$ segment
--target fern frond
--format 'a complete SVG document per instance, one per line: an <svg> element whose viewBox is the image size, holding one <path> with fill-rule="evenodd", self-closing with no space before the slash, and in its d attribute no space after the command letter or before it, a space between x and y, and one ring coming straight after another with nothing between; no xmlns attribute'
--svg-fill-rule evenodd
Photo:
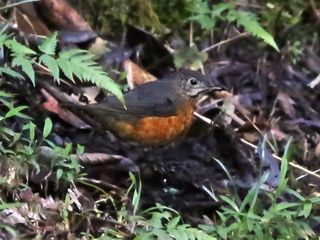
<svg viewBox="0 0 320 240"><path fill-rule="evenodd" d="M45 39L43 43L38 47L40 51L44 53L37 56L40 62L44 64L50 71L55 79L59 80L59 69L70 79L74 82L74 75L82 81L89 81L109 91L117 97L120 101L124 103L124 99L120 87L115 83L114 83L97 63L92 60L94 55L85 50L73 49L74 50L64 51L59 53L59 58L55 59L53 56L55 53L57 42L57 33L54 33L50 38ZM15 38L9 39L8 35L0 35L0 48L4 46L8 47L11 51L11 57L13 55L12 66L21 66L23 72L27 74L35 86L35 73L32 65L34 60L28 55L36 55L36 52L18 42ZM12 76L23 77L13 71L0 69L0 73L5 72Z"/></svg>
<svg viewBox="0 0 320 240"><path fill-rule="evenodd" d="M6 40L4 44L13 52L11 55L14 56L34 55L37 53L33 51L33 50L25 46L18 42L17 42L15 38L7 40Z"/></svg>
<svg viewBox="0 0 320 240"><path fill-rule="evenodd" d="M32 63L31 61L27 59L22 56L16 56L12 61L12 66L21 66L23 72L25 72L28 76L35 87L35 73L33 68Z"/></svg>
<svg viewBox="0 0 320 240"><path fill-rule="evenodd" d="M226 2L212 5L212 10L208 5L206 1L202 0L194 0L191 7L187 8L190 12L194 14L192 17L188 18L188 20L194 21L199 23L203 29L208 30L213 29L217 20L222 20L235 21L238 25L242 25L245 29L247 31L251 33L255 36L262 39L265 42L270 45L278 51L279 49L272 36L261 27L258 21L256 14L236 9L236 2Z"/></svg>
<svg viewBox="0 0 320 240"><path fill-rule="evenodd" d="M211 16L210 17L211 12L206 1L196 0L197 1L193 1L189 8L188 6L187 9L188 10L194 14L194 15L188 18L189 21L194 21L199 23L203 29L208 30L212 29L214 26L215 25L213 20Z"/></svg>
<svg viewBox="0 0 320 240"><path fill-rule="evenodd" d="M70 65L70 62L66 59L62 58L58 58L60 59L56 59L58 60L56 61L59 67L62 71L66 77L74 82L73 74L72 69Z"/></svg>
<svg viewBox="0 0 320 240"><path fill-rule="evenodd" d="M0 75L1 77L2 73L5 73L13 77L24 79L24 77L19 73L7 67L6 68L2 67L0 67Z"/></svg>
<svg viewBox="0 0 320 240"><path fill-rule="evenodd" d="M5 34L1 34L0 37L0 49L2 49L4 44L5 44L5 43L9 36Z"/></svg>
<svg viewBox="0 0 320 240"><path fill-rule="evenodd" d="M57 32L55 32L52 36L45 39L43 43L39 46L38 45L39 50L45 54L50 55L54 55L56 50L57 42L56 38L57 36Z"/></svg>
<svg viewBox="0 0 320 240"><path fill-rule="evenodd" d="M57 63L67 77L73 80L73 74L78 77L82 81L89 81L95 84L100 87L105 89L109 91L117 97L118 97L120 101L125 102L120 88L117 84L112 81L98 64L92 60L93 56L88 51L75 49L74 50L66 51L59 53L59 59L57 59Z"/></svg>
<svg viewBox="0 0 320 240"><path fill-rule="evenodd" d="M59 79L59 68L56 60L52 57L46 54L42 55L41 55L39 59L41 64L42 61L44 65L48 67L48 68L52 74L54 78L55 79Z"/></svg>
<svg viewBox="0 0 320 240"><path fill-rule="evenodd" d="M209 235L203 231L196 228L184 228L179 226L175 227L177 228L167 229L168 233L176 239L183 240L215 240L218 239L214 237Z"/></svg>
<svg viewBox="0 0 320 240"><path fill-rule="evenodd" d="M255 36L262 39L264 41L268 44L270 45L278 51L280 50L274 40L273 36L271 35L267 32L261 27L255 14L249 13L250 12L241 11L237 10L237 11L234 10L229 12L228 16L229 20L236 21L238 25L242 25L245 29L247 31L251 33Z"/></svg>
<svg viewBox="0 0 320 240"><path fill-rule="evenodd" d="M187 238L188 239L206 240L216 240L218 239L214 237L209 235L206 233L198 229L194 228L188 228L184 230L186 232Z"/></svg>

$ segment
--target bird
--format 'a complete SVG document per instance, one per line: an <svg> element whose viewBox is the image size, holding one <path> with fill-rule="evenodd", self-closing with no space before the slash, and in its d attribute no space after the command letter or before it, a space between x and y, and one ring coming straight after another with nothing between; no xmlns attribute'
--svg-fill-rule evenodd
<svg viewBox="0 0 320 240"><path fill-rule="evenodd" d="M93 120L101 125L102 129L109 131L121 139L143 146L157 147L166 145L177 140L183 136L191 124L197 101L203 96L211 92L224 90L220 87L217 87L213 82L199 72L190 70L180 70L155 81L148 82L124 93L124 105L118 98L114 96L107 97L98 103L85 105L77 104L63 104L63 106L79 109L92 118Z"/></svg>

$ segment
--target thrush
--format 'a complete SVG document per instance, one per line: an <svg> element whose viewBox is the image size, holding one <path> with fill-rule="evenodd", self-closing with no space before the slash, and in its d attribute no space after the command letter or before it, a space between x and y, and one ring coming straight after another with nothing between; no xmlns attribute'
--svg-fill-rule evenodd
<svg viewBox="0 0 320 240"><path fill-rule="evenodd" d="M204 95L210 92L217 91L221 91L222 87L217 87L207 78L199 72L188 70L181 70L156 81L146 83L124 94L125 106L119 99L114 96L108 97L99 103L83 105L77 104L63 104L66 106L79 109L91 117L100 124L102 128L111 132L120 138L131 142L135 142L143 146L162 146L178 139L184 134L192 123L193 115L197 101Z"/></svg>

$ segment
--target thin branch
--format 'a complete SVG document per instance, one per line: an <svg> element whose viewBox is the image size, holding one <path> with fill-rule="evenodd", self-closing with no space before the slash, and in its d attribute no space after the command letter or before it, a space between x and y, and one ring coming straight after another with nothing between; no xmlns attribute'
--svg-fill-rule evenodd
<svg viewBox="0 0 320 240"><path fill-rule="evenodd" d="M79 179L78 177L78 181L89 182L87 183L97 184L111 189L115 190L119 192L123 191L123 189L115 185L99 180L97 180L89 178L84 177L80 177Z"/></svg>
<svg viewBox="0 0 320 240"><path fill-rule="evenodd" d="M242 33L236 36L225 40L206 48L202 50L202 52L206 52L211 50L222 45L238 39L241 38L246 37L251 35L251 33L247 32L243 33Z"/></svg>
<svg viewBox="0 0 320 240"><path fill-rule="evenodd" d="M311 175L315 177L320 179L320 175L319 175L314 172L307 169L297 164L290 162L288 162L289 165L299 170L300 170L308 175ZM242 142L255 149L259 148L255 145L243 139L241 139ZM282 160L283 159L275 154L272 154L273 157L281 162ZM317 171L318 171L317 169L316 173Z"/></svg>

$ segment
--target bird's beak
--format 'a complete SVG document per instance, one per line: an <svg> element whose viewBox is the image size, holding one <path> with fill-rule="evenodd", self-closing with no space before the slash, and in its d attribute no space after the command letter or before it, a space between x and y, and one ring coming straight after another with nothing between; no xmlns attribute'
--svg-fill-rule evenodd
<svg viewBox="0 0 320 240"><path fill-rule="evenodd" d="M218 86L216 85L212 87L209 89L209 92L216 92L227 91L226 87L221 85L222 86Z"/></svg>
<svg viewBox="0 0 320 240"><path fill-rule="evenodd" d="M203 93L211 95L209 94L217 92L227 91L226 87L222 85L218 85L215 83L211 83L207 85L210 85L208 86L204 89L203 88Z"/></svg>
<svg viewBox="0 0 320 240"><path fill-rule="evenodd" d="M211 88L207 91L207 95L208 95L214 98L215 99L221 99L225 97L227 95L231 93L228 93L227 88L222 85L219 86L215 85L215 86Z"/></svg>

